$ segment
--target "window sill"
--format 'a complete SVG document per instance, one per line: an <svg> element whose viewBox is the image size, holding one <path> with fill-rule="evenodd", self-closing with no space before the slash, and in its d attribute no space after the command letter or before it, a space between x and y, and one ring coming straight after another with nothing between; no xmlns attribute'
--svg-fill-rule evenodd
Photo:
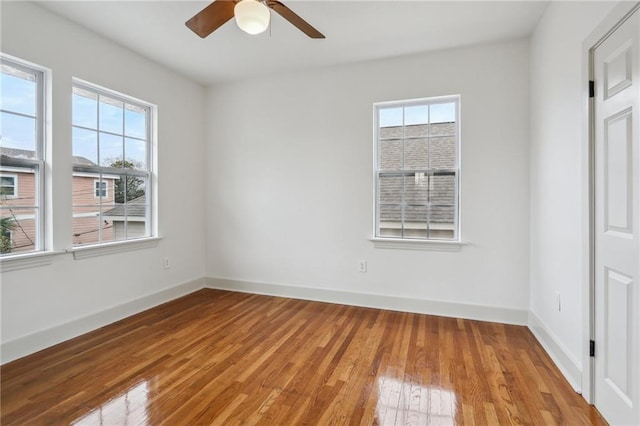
<svg viewBox="0 0 640 426"><path fill-rule="evenodd" d="M0 259L0 271L4 273L5 272L38 267L50 265L53 261L53 256L66 253L66 251L46 251L44 252L37 252L12 255Z"/></svg>
<svg viewBox="0 0 640 426"><path fill-rule="evenodd" d="M469 243L462 241L454 241L420 240L416 240L392 238L385 238L373 237L369 239L373 243L375 248L390 249L415 250L438 251L447 251L452 252L461 250L463 246Z"/></svg>
<svg viewBox="0 0 640 426"><path fill-rule="evenodd" d="M148 248L157 247L162 237L150 237L145 238L93 245L76 247L71 250L75 260L79 260L89 258L142 249Z"/></svg>

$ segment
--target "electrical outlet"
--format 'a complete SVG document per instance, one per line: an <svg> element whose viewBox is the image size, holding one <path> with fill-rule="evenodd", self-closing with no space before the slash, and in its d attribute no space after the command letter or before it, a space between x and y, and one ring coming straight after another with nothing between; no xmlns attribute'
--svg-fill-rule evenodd
<svg viewBox="0 0 640 426"><path fill-rule="evenodd" d="M560 311L561 313L561 298L560 293L558 290L556 293L556 307L559 313Z"/></svg>
<svg viewBox="0 0 640 426"><path fill-rule="evenodd" d="M165 257L163 263L164 269L169 269L170 267L170 261L169 257Z"/></svg>
<svg viewBox="0 0 640 426"><path fill-rule="evenodd" d="M368 272L367 271L367 261L365 260L361 260L359 263L359 272L364 273Z"/></svg>

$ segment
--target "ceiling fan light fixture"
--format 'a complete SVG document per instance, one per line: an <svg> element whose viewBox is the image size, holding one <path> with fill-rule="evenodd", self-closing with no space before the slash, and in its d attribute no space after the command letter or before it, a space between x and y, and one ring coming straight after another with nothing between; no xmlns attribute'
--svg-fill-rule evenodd
<svg viewBox="0 0 640 426"><path fill-rule="evenodd" d="M270 12L268 7L262 2L255 0L242 0L235 5L234 10L235 19L238 27L247 33L253 35L264 32L268 28L270 20Z"/></svg>

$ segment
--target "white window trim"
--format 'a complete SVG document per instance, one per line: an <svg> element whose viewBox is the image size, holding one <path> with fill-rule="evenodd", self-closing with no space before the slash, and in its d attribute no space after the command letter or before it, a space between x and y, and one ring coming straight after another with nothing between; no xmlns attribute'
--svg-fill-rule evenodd
<svg viewBox="0 0 640 426"><path fill-rule="evenodd" d="M461 240L461 175L462 171L461 164L461 114L460 110L461 94L436 97L380 102L376 102L373 106L374 138L373 163L373 231L372 236L369 240L373 243L375 248L382 248L416 250L457 251L469 243ZM455 189L456 209L454 220L455 238L450 240L422 238L399 238L378 236L378 166L379 108L403 107L427 104L444 103L455 99L456 105L456 113L457 129L456 140L457 148L456 157L457 165L456 172L457 184Z"/></svg>
<svg viewBox="0 0 640 426"><path fill-rule="evenodd" d="M149 209L145 220L149 229L150 236L135 238L115 242L110 241L93 244L77 245L70 250L76 260L98 256L156 246L162 238L158 234L157 190L156 186L157 178L157 141L156 137L157 121L157 108L154 104L77 78L73 78L73 86L108 96L124 102L146 108L148 112L147 127L147 157L145 161L148 169L144 172L133 169L126 169L128 174L146 178L146 185L145 192L148 198ZM101 166L93 167L84 167L78 164L77 169L73 171L73 176L86 174L99 173L104 177L118 179L119 175L105 173Z"/></svg>
<svg viewBox="0 0 640 426"><path fill-rule="evenodd" d="M57 255L66 253L66 251L41 251L39 252L19 253L1 257L0 260L0 272L4 273L12 271L32 268L46 266L52 264L54 256Z"/></svg>
<svg viewBox="0 0 640 426"><path fill-rule="evenodd" d="M144 237L120 241L78 246L74 247L71 251L74 257L74 260L80 260L95 257L149 248L157 247L162 239L162 237L156 236L151 237Z"/></svg>
<svg viewBox="0 0 640 426"><path fill-rule="evenodd" d="M374 247L380 249L420 250L429 251L444 251L451 252L460 251L465 246L469 244L469 242L458 240L439 240L433 239L429 240L425 239L408 239L375 237L371 237L369 240L373 243Z"/></svg>
<svg viewBox="0 0 640 426"><path fill-rule="evenodd" d="M19 259L37 258L52 253L51 248L53 243L51 239L51 232L48 227L52 225L48 199L50 195L46 192L48 177L46 152L51 129L47 124L50 117L50 95L49 90L51 70L34 63L29 62L14 56L0 52L0 59L15 68L24 70L35 74L36 78L36 159L12 159L9 164L2 165L2 170L28 173L34 173L38 169L37 178L35 182L36 187L35 194L35 205L39 213L36 223L35 244L34 250L30 252L3 254L0 258L0 262L7 265L13 264L17 265L26 264ZM2 271L14 269L7 269L2 265ZM16 178L16 193L18 191Z"/></svg>
<svg viewBox="0 0 640 426"><path fill-rule="evenodd" d="M16 198L19 196L18 187L18 175L14 174L0 173L0 178L5 177L13 178L13 184L14 192L12 195L8 195L2 194L1 196L7 199L11 199ZM2 188L2 185L0 185L0 188Z"/></svg>
<svg viewBox="0 0 640 426"><path fill-rule="evenodd" d="M99 179L94 179L94 189L93 194L94 192L94 198L104 198L108 197L108 188L109 186L107 181ZM98 183L103 183L105 187L104 190L104 195L101 195L102 191L102 188L99 188L97 184L100 184ZM96 193L99 192L98 196Z"/></svg>

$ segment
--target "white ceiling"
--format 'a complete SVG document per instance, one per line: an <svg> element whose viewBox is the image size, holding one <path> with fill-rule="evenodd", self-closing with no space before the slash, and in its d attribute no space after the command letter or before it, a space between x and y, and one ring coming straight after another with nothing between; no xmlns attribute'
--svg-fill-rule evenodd
<svg viewBox="0 0 640 426"><path fill-rule="evenodd" d="M311 40L273 11L270 29L262 35L251 36L241 31L232 20L203 40L191 32L183 23L211 2L205 1L113 1L40 1L42 6L183 74L205 85L247 77L348 63L527 36L532 32L548 2L538 1L351 1L329 0L314 1L286 0L282 1L326 36L324 40Z"/></svg>

